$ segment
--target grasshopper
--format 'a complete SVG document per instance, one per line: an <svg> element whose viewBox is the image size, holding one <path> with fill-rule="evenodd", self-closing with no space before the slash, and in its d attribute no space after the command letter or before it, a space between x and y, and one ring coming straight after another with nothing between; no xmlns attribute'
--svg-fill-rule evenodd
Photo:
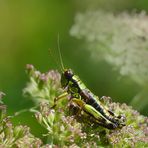
<svg viewBox="0 0 148 148"><path fill-rule="evenodd" d="M114 129L119 128L125 125L125 117L122 115L116 115L105 106L99 98L90 91L80 79L77 75L75 75L71 69L65 69L63 64L60 48L58 48L59 50L60 59L61 63L62 70L61 79L61 85L64 90L66 90L63 94L55 98L54 102L55 102L54 106L55 106L57 101L62 98L68 95L70 95L70 100L77 106L87 114L91 116L98 124L105 127L109 129Z"/></svg>
<svg viewBox="0 0 148 148"><path fill-rule="evenodd" d="M62 87L66 90L65 96L66 94L70 94L72 102L73 102L82 110L86 113L94 118L97 123L109 129L113 129L124 126L125 125L124 120L125 122L125 117L121 115L118 116L116 115L105 106L100 99L91 92L80 79L77 75L75 75L71 69L64 69L61 76L61 83Z"/></svg>

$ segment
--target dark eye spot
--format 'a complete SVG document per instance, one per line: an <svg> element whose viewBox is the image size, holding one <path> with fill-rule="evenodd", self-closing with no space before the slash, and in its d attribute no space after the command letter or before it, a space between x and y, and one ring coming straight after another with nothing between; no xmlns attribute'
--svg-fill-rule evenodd
<svg viewBox="0 0 148 148"><path fill-rule="evenodd" d="M71 79L73 75L74 75L72 71L73 70L68 69L68 70L64 72L66 73L64 73L66 78L70 79L70 77Z"/></svg>

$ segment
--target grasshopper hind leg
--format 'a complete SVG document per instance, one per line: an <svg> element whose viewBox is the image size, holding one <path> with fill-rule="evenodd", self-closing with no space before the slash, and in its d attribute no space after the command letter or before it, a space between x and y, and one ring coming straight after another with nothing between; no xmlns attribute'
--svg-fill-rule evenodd
<svg viewBox="0 0 148 148"><path fill-rule="evenodd" d="M106 119L104 119L104 118L100 116L100 114L93 109L92 106L91 106L87 104L81 100L76 98L73 98L72 101L79 107L79 111L78 114L75 115L77 116L82 112L80 111L84 111L86 115L86 116L83 117L86 118L84 117L88 118L88 122L90 121L92 122L93 120L94 125L96 122L96 125L99 125L106 128L110 129L114 129L118 127L118 124L111 122Z"/></svg>

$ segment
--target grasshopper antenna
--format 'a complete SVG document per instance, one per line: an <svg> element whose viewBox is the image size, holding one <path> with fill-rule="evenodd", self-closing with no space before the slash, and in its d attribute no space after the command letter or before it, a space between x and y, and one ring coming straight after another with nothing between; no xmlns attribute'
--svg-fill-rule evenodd
<svg viewBox="0 0 148 148"><path fill-rule="evenodd" d="M62 69L63 71L65 69L64 66L61 53L60 44L59 33L58 36L58 44L57 42L58 46L58 49L60 61Z"/></svg>

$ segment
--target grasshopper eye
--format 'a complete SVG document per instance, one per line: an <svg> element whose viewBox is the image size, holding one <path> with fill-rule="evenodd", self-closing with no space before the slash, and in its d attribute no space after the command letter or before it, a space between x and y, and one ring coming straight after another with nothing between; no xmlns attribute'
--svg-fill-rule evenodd
<svg viewBox="0 0 148 148"><path fill-rule="evenodd" d="M67 79L71 79L73 75L74 75L72 70L70 69L69 69L65 71L64 74Z"/></svg>

